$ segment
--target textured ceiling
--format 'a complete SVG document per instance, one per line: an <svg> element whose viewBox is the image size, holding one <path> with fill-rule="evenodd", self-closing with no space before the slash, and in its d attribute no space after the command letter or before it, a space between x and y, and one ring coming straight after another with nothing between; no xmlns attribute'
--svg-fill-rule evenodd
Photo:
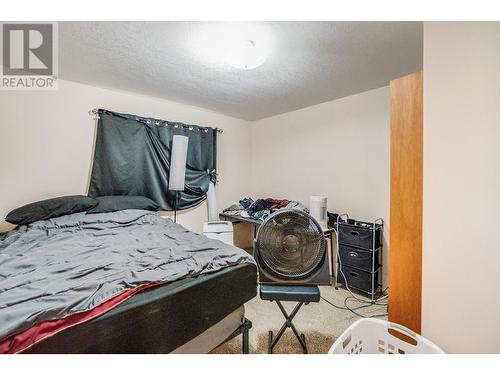
<svg viewBox="0 0 500 375"><path fill-rule="evenodd" d="M140 93L201 107L246 120L256 120L387 85L390 79L418 70L422 68L422 22L263 22L241 23L201 22L61 22L59 26L59 78L95 85ZM231 67L221 57L218 48L227 36L239 34L262 41L268 45L269 53L266 63L256 69L245 71Z"/></svg>

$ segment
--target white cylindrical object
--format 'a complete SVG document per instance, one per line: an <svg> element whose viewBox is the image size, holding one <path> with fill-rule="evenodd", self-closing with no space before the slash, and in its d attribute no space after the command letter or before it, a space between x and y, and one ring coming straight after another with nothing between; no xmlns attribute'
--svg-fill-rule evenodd
<svg viewBox="0 0 500 375"><path fill-rule="evenodd" d="M310 215L319 223L322 228L327 228L327 198L320 196L310 196Z"/></svg>
<svg viewBox="0 0 500 375"><path fill-rule="evenodd" d="M188 141L188 137L179 135L174 135L172 140L171 159L170 164L169 183L168 190L183 191L184 189L185 181L186 161L187 157Z"/></svg>
<svg viewBox="0 0 500 375"><path fill-rule="evenodd" d="M209 182L209 187L207 193L207 200L208 216L208 220L211 221L216 221L220 218L218 216L217 205L216 201L215 188L213 182Z"/></svg>

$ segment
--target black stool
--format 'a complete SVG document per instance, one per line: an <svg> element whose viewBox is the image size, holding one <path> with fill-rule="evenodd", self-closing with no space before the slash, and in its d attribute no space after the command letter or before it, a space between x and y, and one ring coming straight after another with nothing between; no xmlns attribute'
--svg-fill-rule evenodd
<svg viewBox="0 0 500 375"><path fill-rule="evenodd" d="M286 320L285 322L273 340L273 332L269 330L268 349L268 353L272 354L273 349L282 336L286 329L286 328L290 327L299 341L305 354L308 352L304 334L298 332L292 321L303 304L307 304L311 302L320 302L320 292L318 286L295 286L266 284L260 284L260 296L262 300L275 301L280 309ZM291 301L298 302L290 314L289 315L282 305L281 301Z"/></svg>

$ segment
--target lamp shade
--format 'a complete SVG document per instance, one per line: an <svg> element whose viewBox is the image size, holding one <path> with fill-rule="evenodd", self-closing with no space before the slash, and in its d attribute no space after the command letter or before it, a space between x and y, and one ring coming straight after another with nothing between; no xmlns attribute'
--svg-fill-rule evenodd
<svg viewBox="0 0 500 375"><path fill-rule="evenodd" d="M188 141L188 137L179 135L174 135L172 140L171 159L170 163L169 184L168 189L176 191L184 191L185 180L186 162L187 157Z"/></svg>

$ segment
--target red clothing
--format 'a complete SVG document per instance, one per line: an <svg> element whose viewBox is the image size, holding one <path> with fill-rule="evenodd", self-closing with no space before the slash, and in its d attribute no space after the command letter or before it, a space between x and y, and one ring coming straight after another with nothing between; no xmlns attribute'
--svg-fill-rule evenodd
<svg viewBox="0 0 500 375"><path fill-rule="evenodd" d="M274 209L279 209L287 206L290 202L290 201L285 199L281 199L267 198L266 201L268 203L269 207L269 209L273 210Z"/></svg>

